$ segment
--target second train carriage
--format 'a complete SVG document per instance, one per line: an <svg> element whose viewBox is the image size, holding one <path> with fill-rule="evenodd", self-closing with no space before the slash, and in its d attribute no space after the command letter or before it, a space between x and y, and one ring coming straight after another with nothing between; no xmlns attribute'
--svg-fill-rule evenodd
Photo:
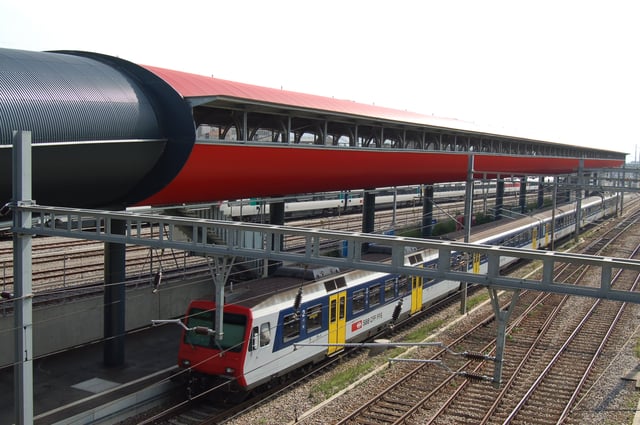
<svg viewBox="0 0 640 425"><path fill-rule="evenodd" d="M234 287L233 293L228 293L224 308L223 339L218 342L213 334L183 331L177 362L181 368L189 369L197 380L223 379L229 381L234 389L249 390L303 366L319 361L341 350L339 346L313 346L293 347L297 343L340 344L366 340L397 320L401 320L439 299L459 289L460 282L409 277L386 273L355 270L325 274L318 278L305 276L312 271L305 268L301 275L277 276L248 283L244 288ZM550 245L551 210L480 232L472 236L473 243L538 249ZM581 227L616 212L618 198L594 196L583 200ZM196 300L191 303L184 320L187 328L214 329L215 301ZM575 231L576 219L575 204L557 208L555 215L555 240L571 235ZM425 251L406 254L405 261L411 264L420 264L424 267L436 267L438 255ZM457 266L470 269L474 266L452 255L452 261L458 262ZM486 273L486 261L480 259L475 263L479 273ZM385 254L368 254L383 260ZM502 258L502 266L514 259Z"/></svg>
<svg viewBox="0 0 640 425"><path fill-rule="evenodd" d="M363 201L362 191L350 191L346 192L328 192L317 194L303 195L285 200L285 218L304 218L318 216L329 216L344 213L354 213L362 211ZM405 208L419 206L422 202L422 186L411 186L391 187L376 189L375 206L376 210L391 209L395 202L396 208ZM242 199L244 200L225 201L220 203L220 211L226 216L236 220L255 220L270 213L270 203L261 201L257 199ZM464 199L465 193L465 182L434 183L434 199L438 202L450 202ZM497 183L493 181L476 183L474 190L474 196L495 196ZM509 181L504 183L504 196L518 194L520 190L520 181Z"/></svg>

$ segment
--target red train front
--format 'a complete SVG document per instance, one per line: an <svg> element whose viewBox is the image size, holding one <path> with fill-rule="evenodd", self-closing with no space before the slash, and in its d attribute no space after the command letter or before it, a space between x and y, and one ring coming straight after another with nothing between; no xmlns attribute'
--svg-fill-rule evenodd
<svg viewBox="0 0 640 425"><path fill-rule="evenodd" d="M198 332L194 330L183 330L178 356L178 366L191 371L191 379L205 386L212 386L221 381L215 377L230 380L234 387L245 387L246 383L242 373L244 367L246 348L252 321L251 310L245 307L234 305L225 305L224 309L223 338L219 341L214 333ZM205 300L196 300L191 302L184 321L188 329L201 328L215 330L215 302Z"/></svg>

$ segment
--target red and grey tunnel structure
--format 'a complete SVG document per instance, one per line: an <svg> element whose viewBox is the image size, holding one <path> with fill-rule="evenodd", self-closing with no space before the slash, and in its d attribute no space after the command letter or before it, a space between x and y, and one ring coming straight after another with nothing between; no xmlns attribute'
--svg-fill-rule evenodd
<svg viewBox="0 0 640 425"><path fill-rule="evenodd" d="M115 209L138 205L161 206L208 202L249 197L285 196L304 193L384 187L467 180L467 156L473 152L477 176L491 178L501 175L547 175L576 173L581 159L586 169L619 167L624 163L625 153L562 144L502 134L460 120L446 119L343 100L245 84L133 63L97 53L72 51L40 52L0 49L0 207L11 199L11 147L13 130L31 130L33 199L43 205Z"/></svg>
<svg viewBox="0 0 640 425"><path fill-rule="evenodd" d="M38 204L82 208L120 209L138 205L166 206L254 197L283 196L314 192L347 190L467 180L469 155L474 157L474 177L572 174L581 166L587 169L620 167L624 164L625 153L560 144L518 136L506 135L469 123L343 100L245 84L133 63L114 57L91 52L69 51L41 52L0 49L0 207L12 201L12 131L30 130L32 143L32 197ZM105 286L105 338L109 341L105 350L106 363L123 363L124 309L124 284ZM124 248L106 244L105 249L105 283L124 281Z"/></svg>
<svg viewBox="0 0 640 425"><path fill-rule="evenodd" d="M47 205L122 209L152 195L165 186L178 174L191 152L195 139L194 124L189 104L163 80L144 68L114 57L85 52L34 52L0 49L0 202L5 203L10 200L12 167L10 151L13 130L29 130L32 135L32 171L33 197L40 204Z"/></svg>

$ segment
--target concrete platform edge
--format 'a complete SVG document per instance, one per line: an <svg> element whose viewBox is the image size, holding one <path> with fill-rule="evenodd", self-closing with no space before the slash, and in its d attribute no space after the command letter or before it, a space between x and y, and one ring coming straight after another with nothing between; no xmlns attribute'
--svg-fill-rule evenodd
<svg viewBox="0 0 640 425"><path fill-rule="evenodd" d="M113 401L109 404L103 405L55 423L54 425L66 425L89 424L111 425L116 424L132 416L142 413L146 410L158 405L164 401L167 394L176 384L169 382L165 382Z"/></svg>

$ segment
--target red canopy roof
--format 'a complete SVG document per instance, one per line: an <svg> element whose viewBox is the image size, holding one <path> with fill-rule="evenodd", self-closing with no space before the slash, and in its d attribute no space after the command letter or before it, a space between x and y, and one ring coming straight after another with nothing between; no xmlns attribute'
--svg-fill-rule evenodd
<svg viewBox="0 0 640 425"><path fill-rule="evenodd" d="M454 129L473 131L481 131L472 123L454 119L437 117L372 105L363 104L352 101L265 87L253 85L150 66L143 66L164 80L185 98L220 96L276 105L284 105L301 108L394 121Z"/></svg>

